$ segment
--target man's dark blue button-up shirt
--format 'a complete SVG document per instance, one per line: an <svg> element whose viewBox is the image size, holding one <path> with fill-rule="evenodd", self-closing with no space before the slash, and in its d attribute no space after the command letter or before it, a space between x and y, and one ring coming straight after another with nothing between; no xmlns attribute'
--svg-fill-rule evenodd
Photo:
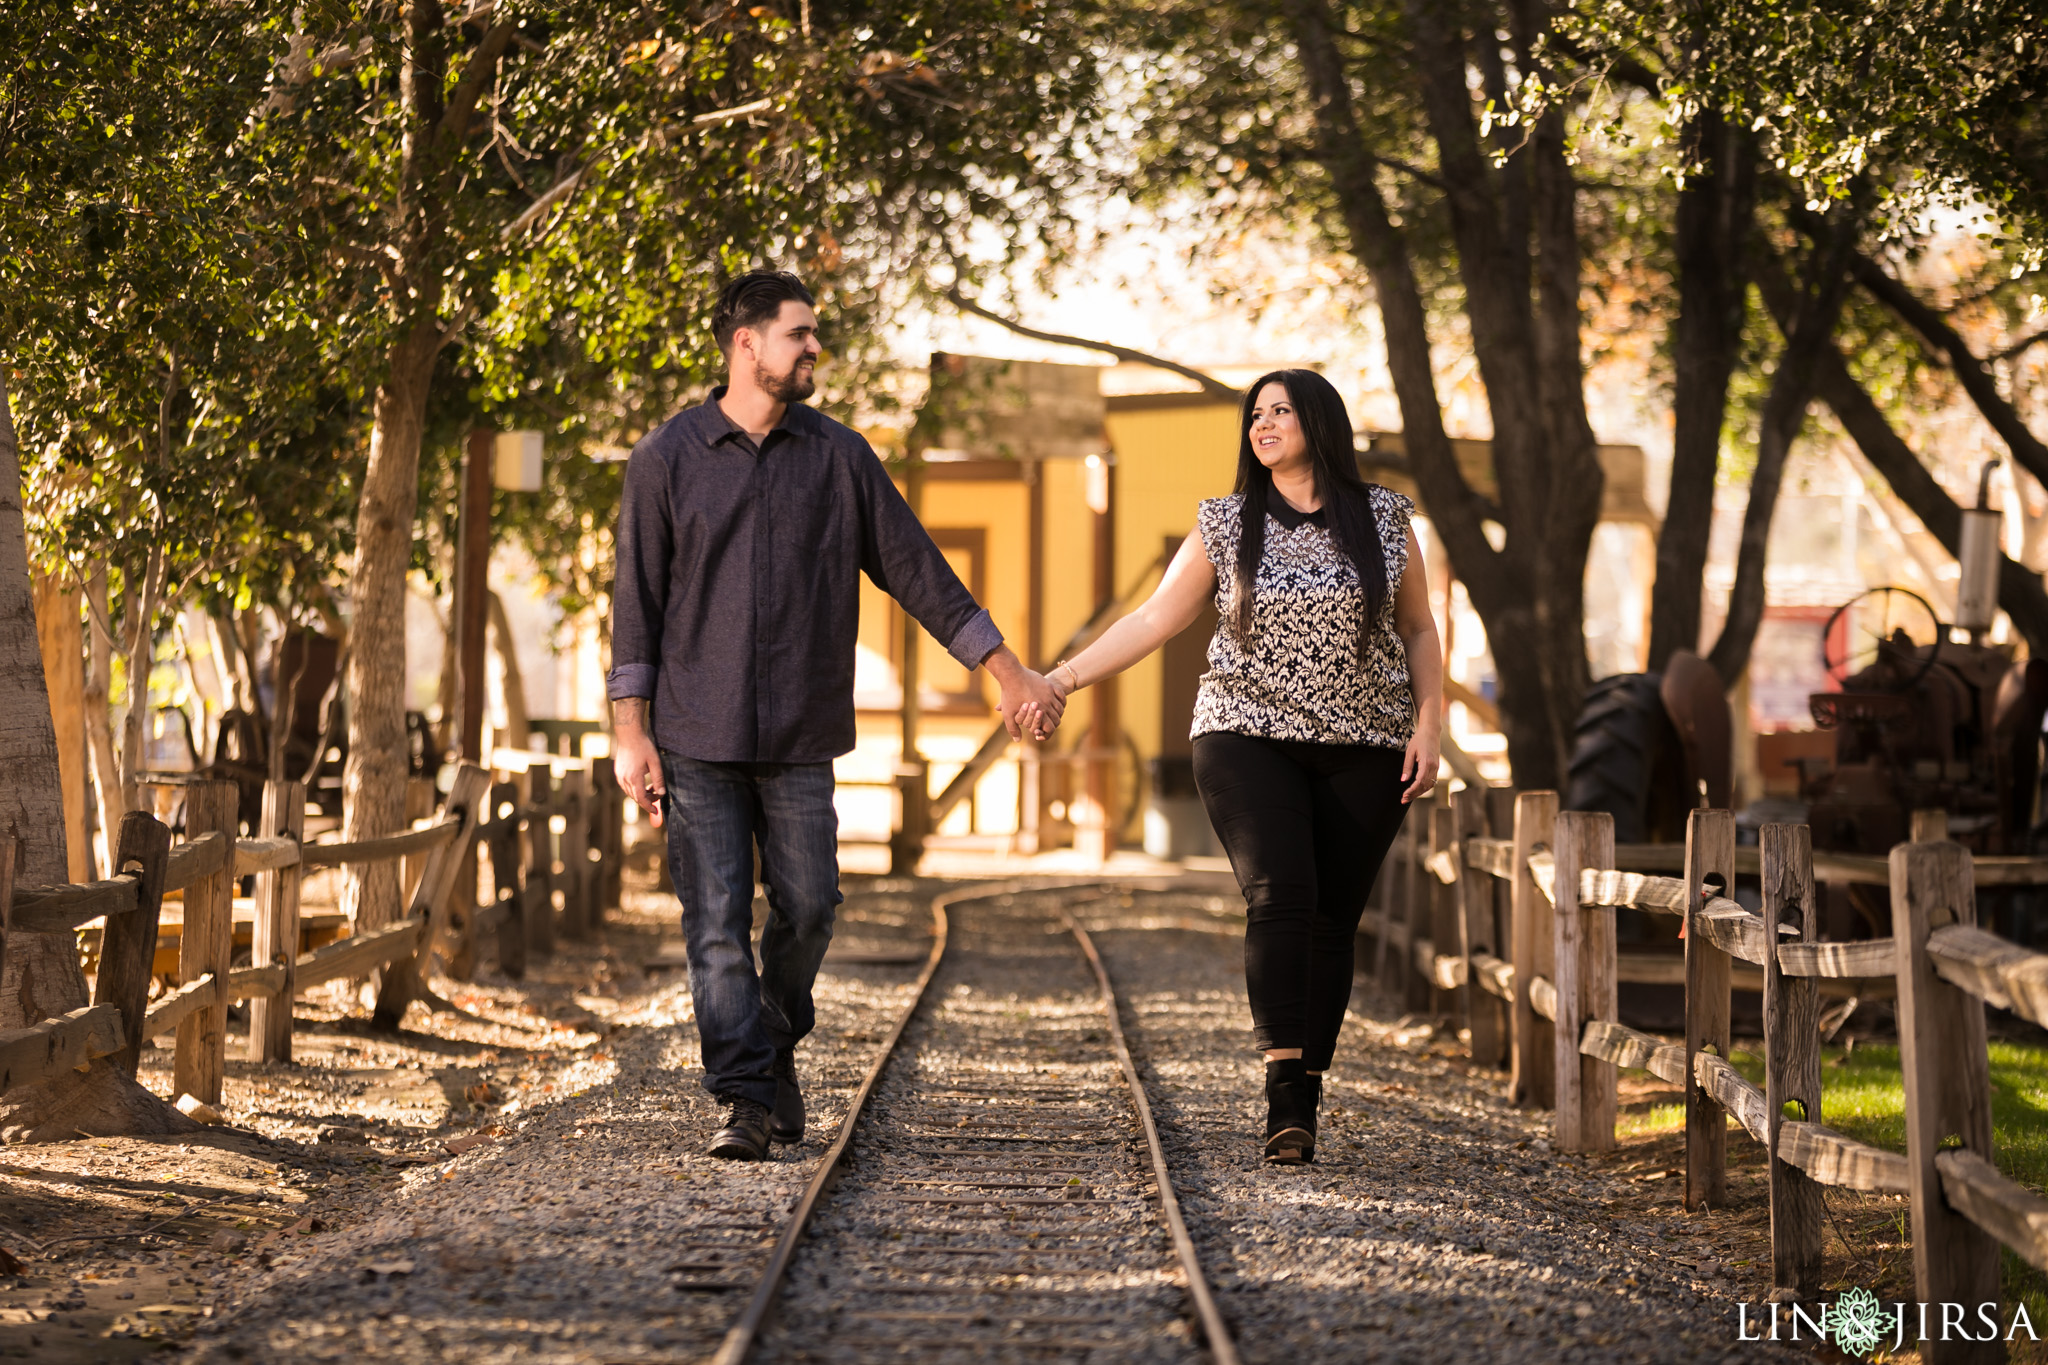
<svg viewBox="0 0 2048 1365"><path fill-rule="evenodd" d="M793 405L758 447L716 406L723 389L648 434L631 452L618 521L609 696L652 698L652 733L659 748L706 762L819 762L849 751L855 743L854 679L860 572L891 595L966 667L975 668L1004 639L920 525L865 438L804 405Z"/></svg>

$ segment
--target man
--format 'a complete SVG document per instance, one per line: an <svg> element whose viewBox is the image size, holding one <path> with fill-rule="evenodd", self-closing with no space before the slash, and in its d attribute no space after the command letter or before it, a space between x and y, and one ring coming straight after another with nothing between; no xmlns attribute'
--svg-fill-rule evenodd
<svg viewBox="0 0 2048 1365"><path fill-rule="evenodd" d="M723 290L712 325L728 364L728 382L642 439L630 456L618 520L612 670L615 772L624 790L667 829L669 867L679 898L707 1088L726 1108L709 1152L730 1159L766 1160L772 1142L799 1142L804 1120L793 1049L814 1025L812 986L831 935L838 893L832 759L855 745L853 690L860 573L865 572L967 667L985 666L1002 687L1001 711L1014 737L1018 707L1035 700L1056 723L1058 694L1017 659L917 521L865 439L807 406L821 349L812 296L793 274L752 271ZM770 908L757 976L751 942L755 849Z"/></svg>

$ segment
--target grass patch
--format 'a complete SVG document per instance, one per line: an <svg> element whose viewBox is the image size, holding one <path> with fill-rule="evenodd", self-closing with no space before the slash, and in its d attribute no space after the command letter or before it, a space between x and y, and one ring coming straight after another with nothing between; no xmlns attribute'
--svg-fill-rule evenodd
<svg viewBox="0 0 2048 1365"><path fill-rule="evenodd" d="M2011 1178L2038 1190L2048 1186L2048 1046L1993 1039L1988 1048L1996 1165ZM1836 1046L1822 1049L1822 1122L1860 1141L1902 1153L1906 1148L1903 1087L1898 1046L1862 1044L1849 1053ZM1730 1061L1747 1079L1761 1087L1764 1081L1762 1058L1737 1049Z"/></svg>
<svg viewBox="0 0 2048 1365"><path fill-rule="evenodd" d="M1615 1131L1618 1139L1622 1139L1683 1129L1685 1114L1683 1101L1673 1103L1654 1103L1643 1109L1628 1108L1618 1111Z"/></svg>
<svg viewBox="0 0 2048 1365"><path fill-rule="evenodd" d="M1994 1038L1988 1045L1995 1164L2010 1178L2037 1191L2048 1189L2048 1046ZM1851 1052L1835 1046L1822 1049L1822 1122L1859 1141L1896 1152L1906 1151L1904 1098L1899 1049L1896 1045L1860 1044ZM2003 1294L2008 1304L2023 1302L2037 1331L2048 1330L2048 1278L2008 1250L2003 1251ZM1764 1080L1763 1058L1737 1049L1729 1060L1747 1079L1761 1087Z"/></svg>

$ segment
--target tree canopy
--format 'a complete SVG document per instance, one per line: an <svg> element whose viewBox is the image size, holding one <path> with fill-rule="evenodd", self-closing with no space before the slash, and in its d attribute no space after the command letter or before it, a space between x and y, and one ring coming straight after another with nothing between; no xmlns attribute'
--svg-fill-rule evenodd
<svg viewBox="0 0 2048 1365"><path fill-rule="evenodd" d="M1871 217L1880 232L1912 234L1930 208L1983 208L1994 217L1994 244L2011 247L2014 270L2038 269L2048 251L2048 35L2048 7L2039 0L1839 0L1818 4L1786 4L1779 0L1718 0L1704 5L1670 6L1635 0L1581 0L1560 24L1562 47L1593 56L1593 72L1612 75L1618 63L1637 63L1662 82L1674 126L1710 108L1758 136L1768 162L1802 190L1808 210L1848 198L1862 182L1876 195ZM1547 97L1531 90L1525 106Z"/></svg>

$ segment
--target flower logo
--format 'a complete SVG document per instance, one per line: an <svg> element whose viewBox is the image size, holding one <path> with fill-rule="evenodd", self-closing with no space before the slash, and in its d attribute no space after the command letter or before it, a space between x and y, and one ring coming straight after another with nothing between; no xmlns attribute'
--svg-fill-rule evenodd
<svg viewBox="0 0 2048 1365"><path fill-rule="evenodd" d="M1879 1299L1868 1289L1854 1288L1839 1295L1832 1309L1832 1331L1837 1345L1844 1353L1855 1356L1865 1356L1881 1342L1891 1325Z"/></svg>

